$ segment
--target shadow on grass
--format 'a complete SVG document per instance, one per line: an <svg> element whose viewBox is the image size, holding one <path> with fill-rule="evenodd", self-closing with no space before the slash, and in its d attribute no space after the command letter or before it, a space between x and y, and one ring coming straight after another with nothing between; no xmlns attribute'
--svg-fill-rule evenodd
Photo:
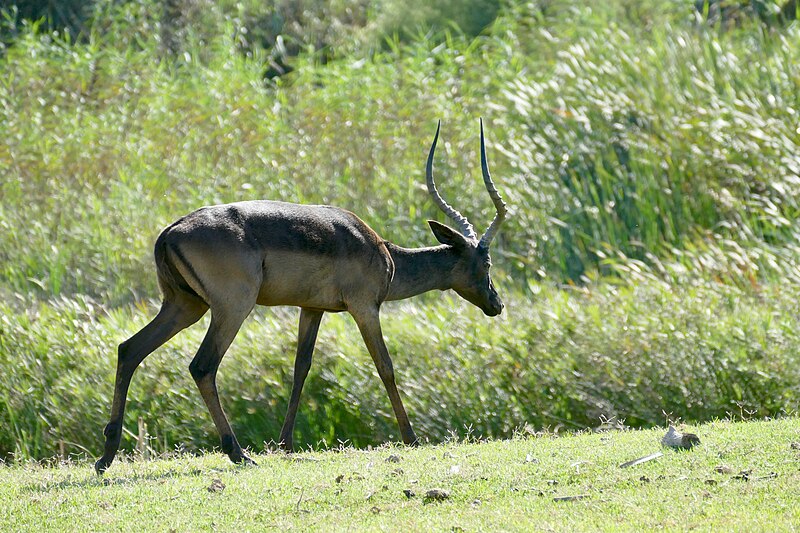
<svg viewBox="0 0 800 533"><path fill-rule="evenodd" d="M258 465L239 465L231 464L227 466L206 469L194 468L185 469L171 468L165 471L144 473L134 473L129 476L111 476L107 473L101 476L95 474L92 463L86 463L87 474L90 470L92 474L85 477L81 474L68 473L66 479L58 481L31 483L25 485L21 490L31 493L47 493L52 491L76 488L126 486L134 485L142 483L159 482L169 479L177 479L189 477L198 477L204 474L237 473L245 469L256 467ZM77 477L81 479L73 479Z"/></svg>

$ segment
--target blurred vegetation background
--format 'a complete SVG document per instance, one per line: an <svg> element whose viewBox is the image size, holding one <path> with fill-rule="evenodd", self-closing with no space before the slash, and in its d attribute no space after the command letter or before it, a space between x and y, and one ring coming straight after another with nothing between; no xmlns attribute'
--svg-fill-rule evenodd
<svg viewBox="0 0 800 533"><path fill-rule="evenodd" d="M384 329L417 434L435 441L454 436L507 436L516 431L579 429L615 422L647 427L666 421L794 414L800 403L800 262L800 33L794 1L697 1L619 0L595 4L568 0L390 0L354 1L70 0L4 3L0 20L0 313L0 456L8 460L99 452L112 392L117 345L145 324L159 306L151 247L161 227L201 205L257 198L338 205L355 211L385 238L408 247L434 244L424 219L444 219L424 190L423 164L438 118L444 123L436 170L443 195L482 230L494 215L478 171L478 116L485 118L491 171L513 214L494 243L494 277L508 305L501 318L489 320L453 295L433 294L384 307ZM298 421L296 443L331 447L343 440L362 446L399 438L387 399L355 327L346 316L330 315L324 321ZM258 450L278 435L289 394L297 315L294 309L259 309L241 331L220 368L220 390L241 442ZM125 425L134 435L141 416L157 451L214 447L218 438L186 368L204 333L203 321L146 359L132 382Z"/></svg>

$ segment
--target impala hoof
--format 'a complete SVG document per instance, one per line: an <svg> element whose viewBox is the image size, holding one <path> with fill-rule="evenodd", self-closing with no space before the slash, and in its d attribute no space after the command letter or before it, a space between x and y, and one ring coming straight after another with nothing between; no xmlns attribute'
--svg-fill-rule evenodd
<svg viewBox="0 0 800 533"><path fill-rule="evenodd" d="M405 445L412 447L416 447L420 446L421 442L413 432L408 438L404 438L403 440Z"/></svg>
<svg viewBox="0 0 800 533"><path fill-rule="evenodd" d="M229 454L230 460L235 464L245 466L257 466L257 463L246 454L240 450L235 454Z"/></svg>
<svg viewBox="0 0 800 533"><path fill-rule="evenodd" d="M98 476L102 476L107 469L108 469L111 464L113 460L107 460L104 458L100 458L94 465L95 470Z"/></svg>

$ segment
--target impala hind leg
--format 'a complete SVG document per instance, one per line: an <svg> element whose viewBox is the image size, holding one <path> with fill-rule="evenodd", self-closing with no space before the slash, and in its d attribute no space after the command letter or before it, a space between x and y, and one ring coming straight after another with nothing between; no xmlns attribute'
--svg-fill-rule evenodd
<svg viewBox="0 0 800 533"><path fill-rule="evenodd" d="M112 463L120 444L127 393L134 371L147 356L179 332L198 321L208 309L207 305L193 296L185 295L162 303L162 307L156 317L135 335L119 345L114 394L109 424L104 429L105 443L104 454L94 465L98 474L102 474Z"/></svg>
<svg viewBox="0 0 800 533"><path fill-rule="evenodd" d="M223 308L216 308L212 305L212 316L209 328L201 345L189 368L221 438L221 449L235 463L255 463L243 451L235 436L226 415L221 406L216 381L216 377L219 365L224 355L240 328L243 322L254 306L256 296L252 296L252 302L245 305L239 305L234 308L227 306ZM250 299L244 299L239 301L250 301Z"/></svg>
<svg viewBox="0 0 800 533"><path fill-rule="evenodd" d="M418 445L418 440L411 426L396 385L393 365L383 338L379 316L379 309L375 308L363 313L355 313L351 311L382 381L386 389L397 420L401 435L404 443L410 445Z"/></svg>
<svg viewBox="0 0 800 533"><path fill-rule="evenodd" d="M324 312L315 310L301 309L299 324L298 339L292 388L291 395L285 419L281 432L279 442L281 447L287 452L291 452L293 447L293 430L298 409L301 392L312 362L312 355L321 320Z"/></svg>

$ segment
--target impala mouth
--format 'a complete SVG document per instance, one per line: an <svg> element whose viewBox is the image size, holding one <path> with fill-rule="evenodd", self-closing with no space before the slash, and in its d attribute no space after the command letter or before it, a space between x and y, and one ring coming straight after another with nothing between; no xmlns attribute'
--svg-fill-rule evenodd
<svg viewBox="0 0 800 533"><path fill-rule="evenodd" d="M492 317L496 316L500 314L504 308L504 305L499 302L497 304L492 306L482 307L483 312L488 316Z"/></svg>

